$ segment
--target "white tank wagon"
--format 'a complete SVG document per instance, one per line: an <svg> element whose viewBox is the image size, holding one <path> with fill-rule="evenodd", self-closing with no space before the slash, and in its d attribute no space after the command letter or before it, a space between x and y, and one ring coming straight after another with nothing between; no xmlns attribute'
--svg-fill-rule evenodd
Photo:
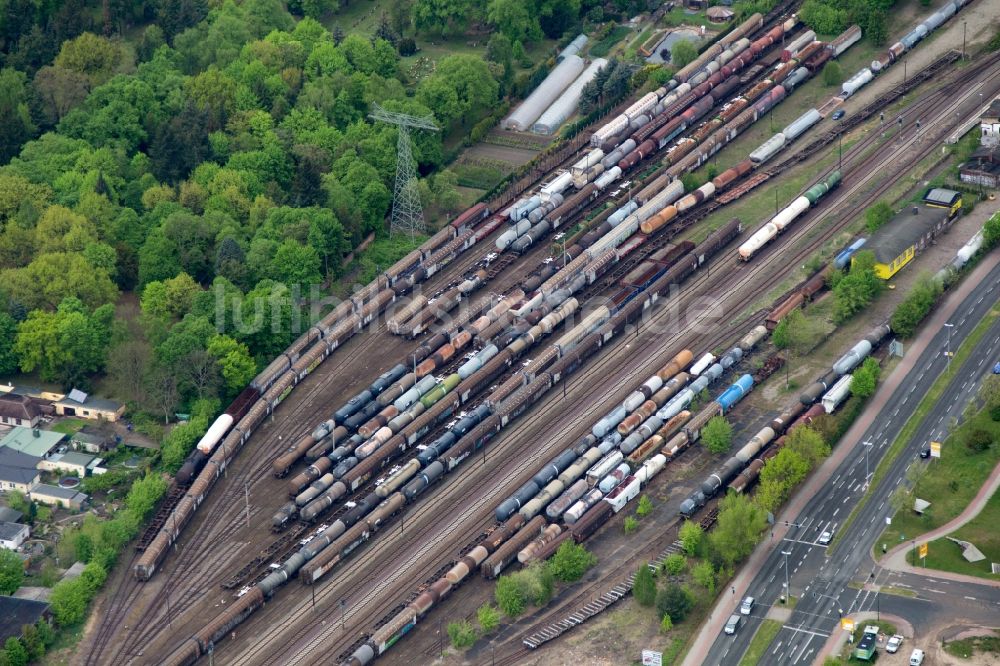
<svg viewBox="0 0 1000 666"><path fill-rule="evenodd" d="M532 126L532 132L545 135L552 134L572 115L576 112L584 87L595 78L599 71L607 65L607 59L597 58L564 90Z"/></svg>
<svg viewBox="0 0 1000 666"><path fill-rule="evenodd" d="M503 121L503 128L520 131L526 131L556 99L583 71L585 67L584 61L578 56L570 55L557 65L546 78L511 115Z"/></svg>

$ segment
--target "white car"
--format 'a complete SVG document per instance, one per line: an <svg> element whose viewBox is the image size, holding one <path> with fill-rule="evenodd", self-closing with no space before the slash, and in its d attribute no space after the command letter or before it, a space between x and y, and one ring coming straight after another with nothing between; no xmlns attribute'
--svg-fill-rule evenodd
<svg viewBox="0 0 1000 666"><path fill-rule="evenodd" d="M821 545L827 545L831 542L833 534L829 531L823 531L819 537L817 542Z"/></svg>
<svg viewBox="0 0 1000 666"><path fill-rule="evenodd" d="M898 651L904 640L904 636L896 634L889 638L886 645L886 651L890 653L894 653Z"/></svg>
<svg viewBox="0 0 1000 666"><path fill-rule="evenodd" d="M921 666L924 658L924 652L919 649L914 649L911 655L909 662L910 666Z"/></svg>
<svg viewBox="0 0 1000 666"><path fill-rule="evenodd" d="M740 614L745 615L750 615L753 608L755 604L755 600L752 596L748 596L744 598L740 607Z"/></svg>

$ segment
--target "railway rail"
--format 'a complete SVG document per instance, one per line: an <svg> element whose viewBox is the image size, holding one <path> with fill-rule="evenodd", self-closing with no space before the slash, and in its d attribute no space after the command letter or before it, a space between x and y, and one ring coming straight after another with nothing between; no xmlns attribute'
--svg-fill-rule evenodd
<svg viewBox="0 0 1000 666"><path fill-rule="evenodd" d="M191 535L189 541L185 544L185 548L192 551L196 551L199 549L192 547L200 543L197 539L197 535ZM201 518L203 521L203 530L205 524L209 524L216 521L209 520L212 518L221 518L224 512L220 509L219 511L223 513L214 513L210 514L207 518L203 516ZM244 473L248 478L255 475L254 472L258 469L262 467L265 471L266 476L266 469L268 464L269 466L270 461L275 456L272 456L262 465L254 468L249 471ZM210 533L213 539L217 538L227 533L226 532L216 527L214 532L206 532L204 537L201 541L203 543ZM173 573L176 577L178 569L190 567L190 563L184 561L179 558L175 565ZM376 332L366 337L364 345L365 347L369 347L375 344L378 336ZM185 607L179 609L175 609L176 611L175 615L182 613ZM308 396L306 396L307 399L302 401L302 405L306 405L309 404ZM167 581L169 585L169 583L177 580L175 578L171 578ZM236 487L240 484L236 483L237 484L230 484L234 487ZM233 495L238 493L231 492L228 494ZM450 269L453 275L455 270ZM497 274L499 275L501 271L498 269ZM109 625L114 624L111 622L106 623ZM314 389L314 393L309 394L313 395L317 389ZM602 358L607 355L602 354ZM219 500L221 498L215 498L215 500ZM220 502L220 504L225 504L225 502ZM123 604L123 607L127 606L127 604ZM400 519L401 525L402 523L402 519ZM327 384L329 381L333 381L328 379ZM152 619L150 618L143 618L146 619ZM122 596L128 596L127 594ZM261 475L256 475L258 477ZM182 568L182 563L184 565ZM301 409L298 411L301 412ZM239 490L237 487L237 491Z"/></svg>

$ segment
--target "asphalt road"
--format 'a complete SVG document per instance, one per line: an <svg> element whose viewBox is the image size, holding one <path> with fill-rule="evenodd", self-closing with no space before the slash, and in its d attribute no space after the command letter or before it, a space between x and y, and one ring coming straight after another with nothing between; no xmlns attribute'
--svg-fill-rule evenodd
<svg viewBox="0 0 1000 666"><path fill-rule="evenodd" d="M986 613L998 614L1000 595L975 586L975 593L957 594L959 584L952 581L942 595L931 591L923 577L876 570L869 553L892 511L888 497L903 480L909 464L928 464L917 457L918 450L928 442L943 439L952 417L958 418L978 388L979 381L1000 357L1000 319L982 338L917 431L905 451L899 455L871 497L832 549L816 543L823 531L836 532L864 494L869 477L895 437L949 361L946 350L957 348L1000 297L1000 264L959 305L949 323L954 325L938 331L909 376L913 381L899 385L878 418L857 441L839 443L853 448L824 487L805 504L780 544L776 544L748 588L748 594L758 599L756 608L735 636L717 635L704 664L737 664L771 606L780 605L787 574L790 592L798 601L791 615L759 664L809 664L839 622L840 612L848 613L900 606L896 614L907 615L909 606L920 608L916 626L931 616L930 606L967 601L967 595ZM916 599L878 595L870 589L856 589L871 576L874 583L921 588ZM731 600L734 613L740 600Z"/></svg>

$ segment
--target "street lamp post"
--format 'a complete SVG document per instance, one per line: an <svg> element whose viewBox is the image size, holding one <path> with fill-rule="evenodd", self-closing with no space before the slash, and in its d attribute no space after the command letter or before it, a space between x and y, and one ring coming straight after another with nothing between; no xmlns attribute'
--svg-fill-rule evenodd
<svg viewBox="0 0 1000 666"><path fill-rule="evenodd" d="M789 580L788 567L788 557L791 553L791 551L781 551L781 553L784 557L785 569L785 598L787 603L787 597L790 596Z"/></svg>
<svg viewBox="0 0 1000 666"><path fill-rule="evenodd" d="M867 485L870 474L869 469L869 452L873 446L873 442L867 441L862 443L865 448L865 455L866 469L865 484Z"/></svg>

